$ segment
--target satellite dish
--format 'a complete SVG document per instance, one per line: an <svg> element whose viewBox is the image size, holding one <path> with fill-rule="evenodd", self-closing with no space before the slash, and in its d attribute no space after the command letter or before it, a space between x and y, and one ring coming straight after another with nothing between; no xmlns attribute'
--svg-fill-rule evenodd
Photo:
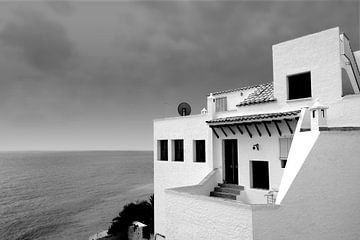
<svg viewBox="0 0 360 240"><path fill-rule="evenodd" d="M185 116L190 115L191 111L191 108L189 104L185 102L183 102L179 104L178 107L178 112L180 116Z"/></svg>

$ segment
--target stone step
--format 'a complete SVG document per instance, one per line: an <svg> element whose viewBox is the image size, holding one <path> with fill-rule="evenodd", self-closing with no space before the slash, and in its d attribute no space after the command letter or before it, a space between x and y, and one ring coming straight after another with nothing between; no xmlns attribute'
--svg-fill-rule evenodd
<svg viewBox="0 0 360 240"><path fill-rule="evenodd" d="M223 188L232 188L242 190L244 190L244 187L240 185L232 184L219 183L218 186L222 187Z"/></svg>
<svg viewBox="0 0 360 240"><path fill-rule="evenodd" d="M240 195L240 194L242 190L237 188L231 188L219 187L215 187L215 190L213 191L218 192L230 193Z"/></svg>
<svg viewBox="0 0 360 240"><path fill-rule="evenodd" d="M236 196L238 195L230 193L218 192L212 191L214 192L210 192L210 196L217 197L225 198L229 199L236 200Z"/></svg>

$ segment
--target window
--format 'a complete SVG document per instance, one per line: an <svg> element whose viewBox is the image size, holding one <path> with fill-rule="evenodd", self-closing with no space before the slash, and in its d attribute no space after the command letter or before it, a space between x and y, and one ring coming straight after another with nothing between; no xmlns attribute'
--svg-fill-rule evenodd
<svg viewBox="0 0 360 240"><path fill-rule="evenodd" d="M159 140L158 143L158 157L159 155L158 159L161 161L167 161L168 159L168 140Z"/></svg>
<svg viewBox="0 0 360 240"><path fill-rule="evenodd" d="M216 112L227 111L227 97L219 97L221 98L216 98L215 101L216 109L215 107Z"/></svg>
<svg viewBox="0 0 360 240"><path fill-rule="evenodd" d="M263 189L269 189L269 171L268 162L266 161L250 161L250 166L251 186L252 188Z"/></svg>
<svg viewBox="0 0 360 240"><path fill-rule="evenodd" d="M288 98L289 100L296 99L307 98L312 96L311 91L311 75L310 71L305 73L297 74L296 75L288 76Z"/></svg>
<svg viewBox="0 0 360 240"><path fill-rule="evenodd" d="M173 140L173 160L176 161L182 161L180 162L184 161L184 153L183 140Z"/></svg>
<svg viewBox="0 0 360 240"><path fill-rule="evenodd" d="M195 140L194 143L194 153L195 153L194 157L194 162L205 162L205 140Z"/></svg>
<svg viewBox="0 0 360 240"><path fill-rule="evenodd" d="M288 155L292 141L292 137L281 137L283 138L279 138L280 154L279 158L281 161L281 168L285 168L286 164L286 161L288 157Z"/></svg>

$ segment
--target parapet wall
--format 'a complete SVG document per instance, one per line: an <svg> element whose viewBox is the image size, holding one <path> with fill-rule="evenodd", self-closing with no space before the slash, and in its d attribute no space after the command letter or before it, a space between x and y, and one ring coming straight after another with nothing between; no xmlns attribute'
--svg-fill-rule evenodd
<svg viewBox="0 0 360 240"><path fill-rule="evenodd" d="M344 239L360 239L360 206L359 202L360 196L360 189L358 185L360 181L360 163L359 159L360 153L360 131L325 131L320 133L319 137L314 145L280 205L279 209L270 213L264 209L253 210L253 218L254 240L272 240L291 239L296 240L319 239L329 239L333 240Z"/></svg>

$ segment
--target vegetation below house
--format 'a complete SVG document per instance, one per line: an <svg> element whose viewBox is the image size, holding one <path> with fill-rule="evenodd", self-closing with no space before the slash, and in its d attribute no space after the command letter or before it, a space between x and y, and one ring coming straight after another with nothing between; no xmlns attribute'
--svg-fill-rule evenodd
<svg viewBox="0 0 360 240"><path fill-rule="evenodd" d="M136 221L140 222L148 226L144 230L143 235L145 239L150 239L150 234L154 234L154 195L151 195L148 200L139 201L127 204L123 208L119 215L112 220L112 223L108 230L108 233L111 237L111 239L128 240L128 230L131 225Z"/></svg>

